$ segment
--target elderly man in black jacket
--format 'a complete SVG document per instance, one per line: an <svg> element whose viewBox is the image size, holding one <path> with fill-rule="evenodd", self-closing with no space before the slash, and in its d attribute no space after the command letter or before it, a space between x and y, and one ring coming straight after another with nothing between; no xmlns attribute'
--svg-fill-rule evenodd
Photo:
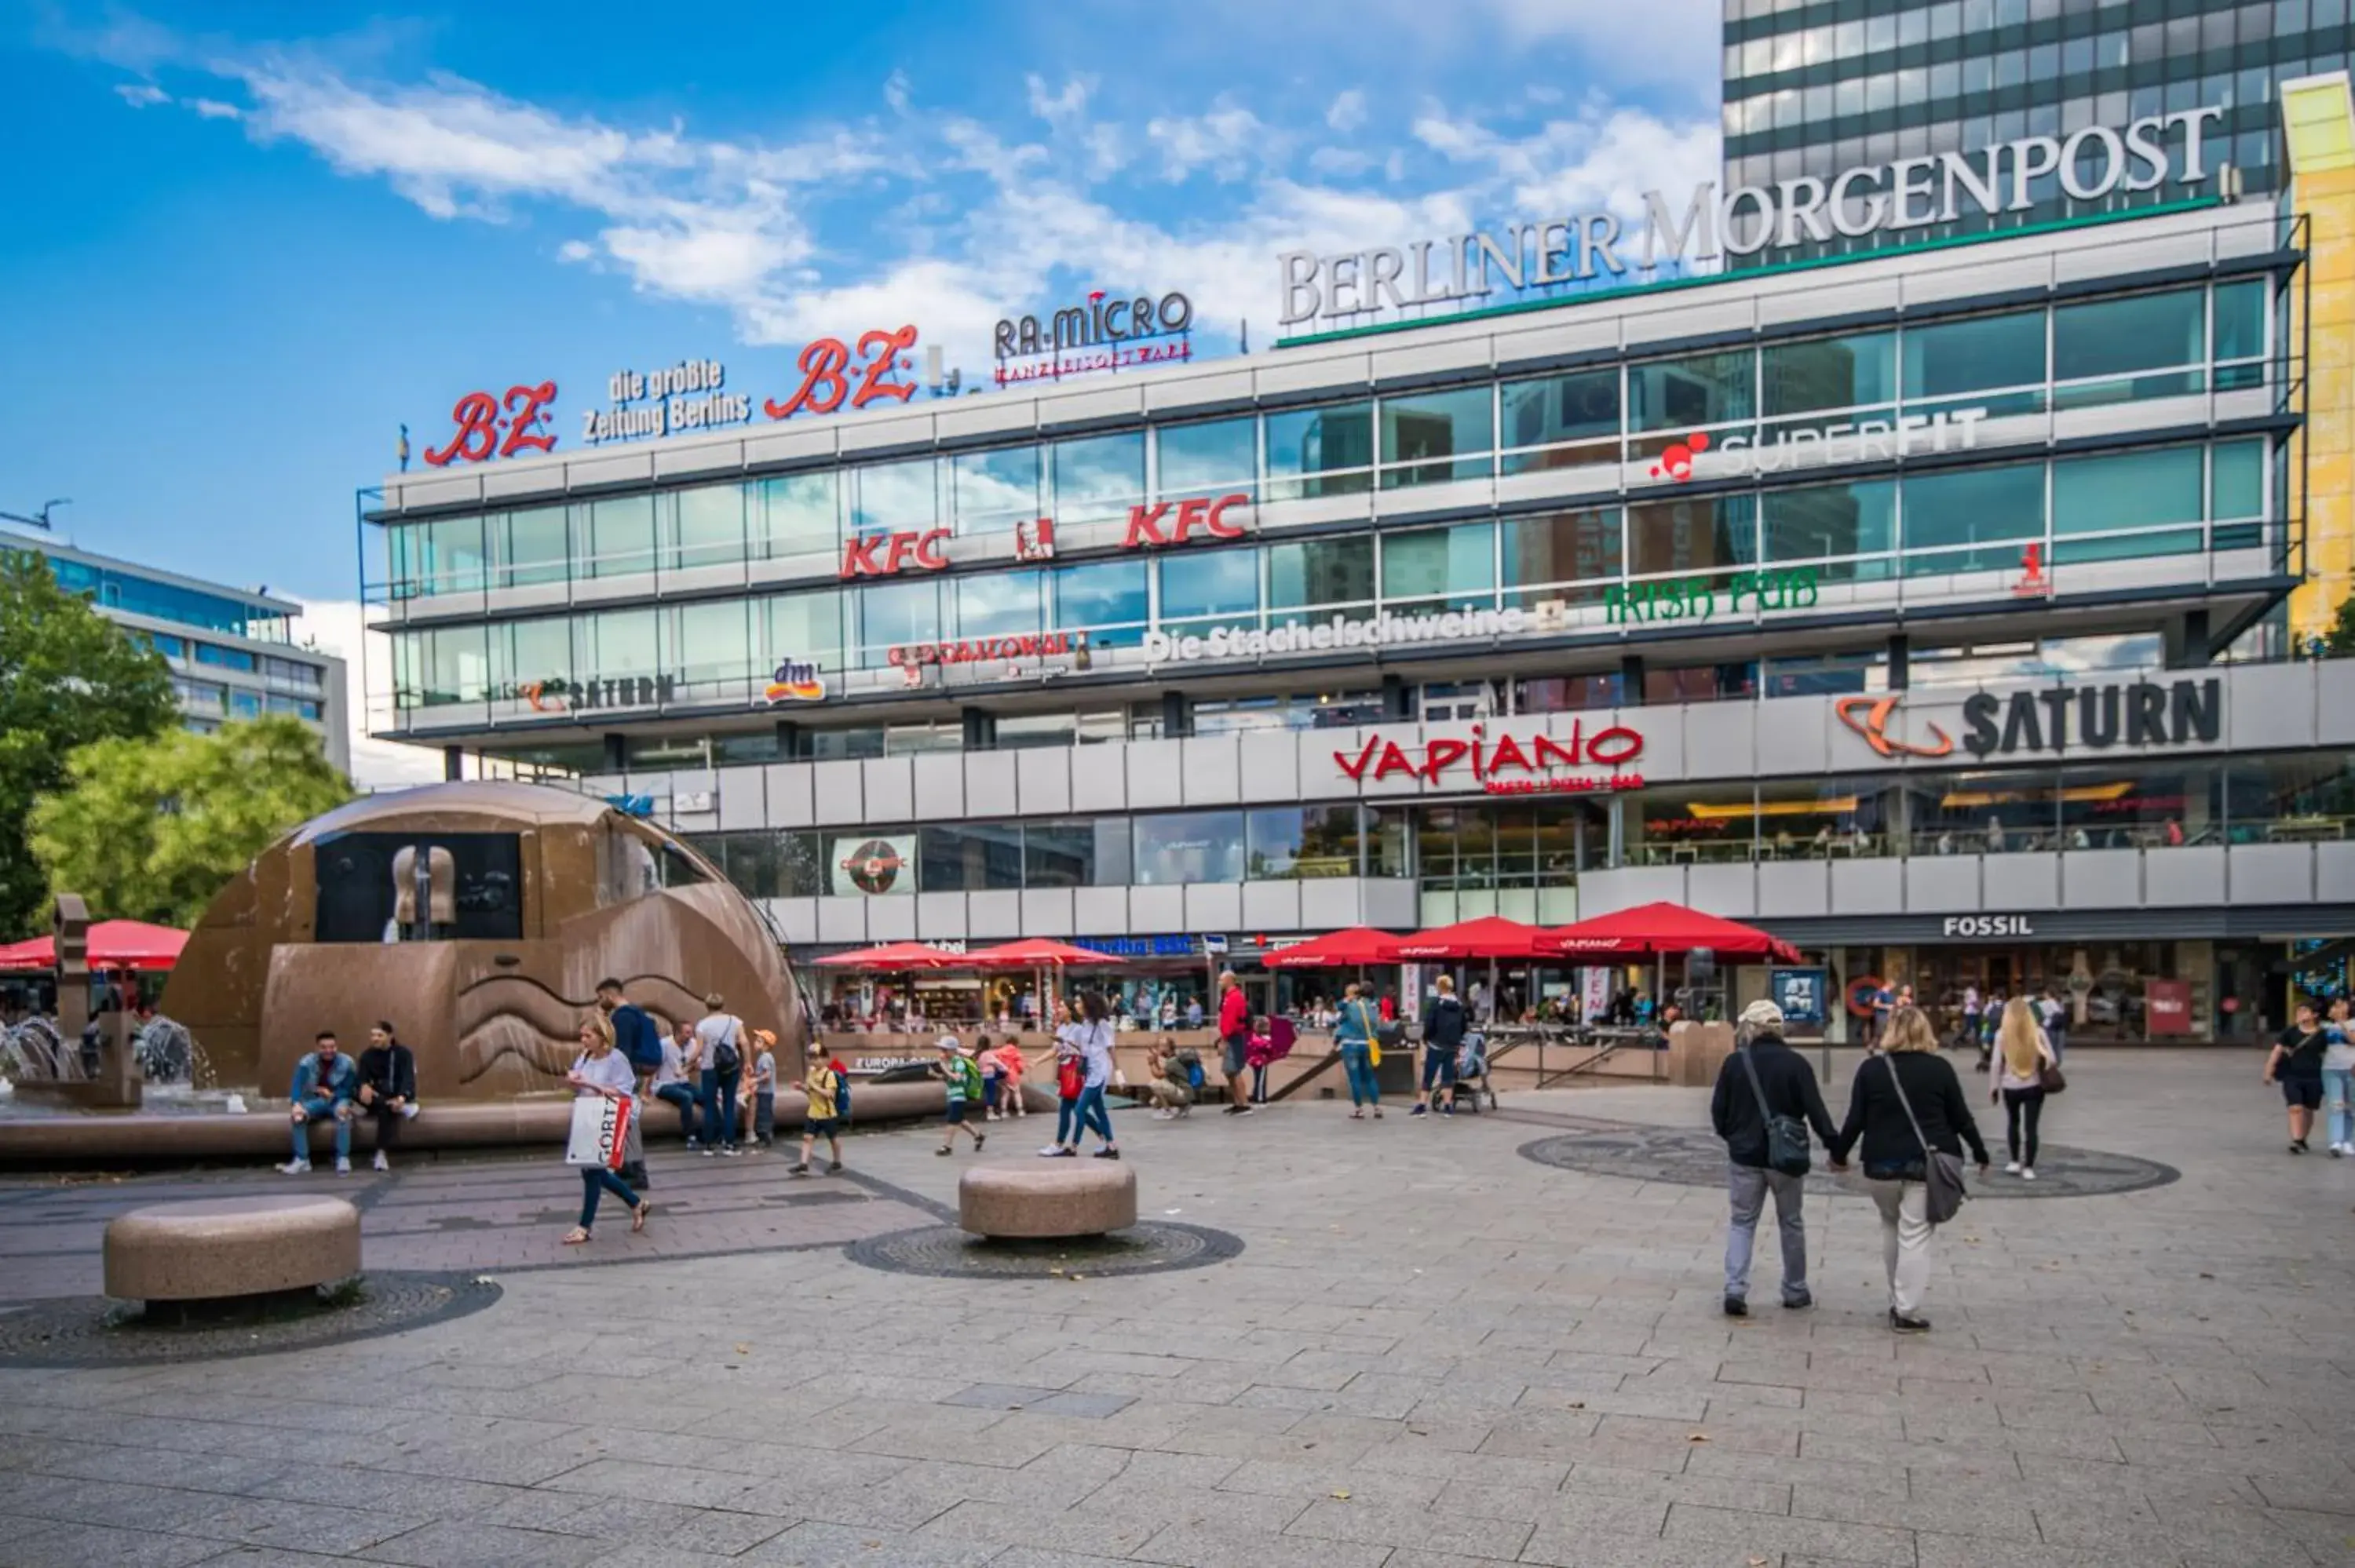
<svg viewBox="0 0 2355 1568"><path fill-rule="evenodd" d="M1737 1048L1723 1064L1713 1094L1711 1114L1714 1131L1727 1143L1732 1217L1727 1246L1723 1310L1730 1317L1747 1316L1746 1296L1757 1224L1770 1192L1775 1202L1783 1260L1782 1301L1785 1308L1801 1308L1813 1305L1806 1281L1806 1249L1802 1211L1805 1176L1774 1170L1768 1161L1768 1123L1771 1117L1803 1120L1828 1146L1837 1136L1811 1067L1784 1039L1785 1015L1774 1001L1761 999L1743 1010L1737 1027Z"/></svg>

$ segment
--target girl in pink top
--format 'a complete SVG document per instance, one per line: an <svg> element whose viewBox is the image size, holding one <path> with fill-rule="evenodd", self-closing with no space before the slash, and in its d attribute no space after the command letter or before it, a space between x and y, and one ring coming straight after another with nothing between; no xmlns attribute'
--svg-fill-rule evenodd
<svg viewBox="0 0 2355 1568"><path fill-rule="evenodd" d="M1023 1094L1023 1080L1028 1065L1018 1044L1009 1036L997 1048L995 1054L998 1068L1000 1089L1000 1109L996 1113L1001 1119L1027 1116Z"/></svg>

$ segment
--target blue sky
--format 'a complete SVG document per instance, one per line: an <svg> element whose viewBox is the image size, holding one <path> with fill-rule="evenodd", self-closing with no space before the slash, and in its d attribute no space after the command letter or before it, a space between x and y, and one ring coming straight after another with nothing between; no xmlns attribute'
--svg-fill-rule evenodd
<svg viewBox="0 0 2355 1568"><path fill-rule="evenodd" d="M793 355L811 337L911 323L971 374L986 366L990 323L1095 284L1191 294L1214 350L1247 318L1258 348L1273 334L1279 249L1343 248L1605 204L1710 176L1716 160L1717 0L1191 0L1183 5L1094 4L482 5L393 16L322 3L98 6L0 0L0 91L41 154L0 160L0 302L8 349L0 380L0 511L69 495L62 524L84 546L325 601L356 596L353 492L388 471L403 420L419 450L446 434L452 401L473 387L557 379L562 450L612 369L716 356L753 399L791 391Z"/></svg>

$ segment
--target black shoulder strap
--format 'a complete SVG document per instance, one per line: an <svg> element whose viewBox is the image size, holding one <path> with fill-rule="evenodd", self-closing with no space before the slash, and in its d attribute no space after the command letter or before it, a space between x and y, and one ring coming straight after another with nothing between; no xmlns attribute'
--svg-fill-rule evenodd
<svg viewBox="0 0 2355 1568"><path fill-rule="evenodd" d="M1763 1084L1755 1070L1753 1058L1748 1046L1736 1047L1735 1054L1742 1060L1756 1097L1763 1122L1772 1122L1774 1114L1763 1091Z"/></svg>

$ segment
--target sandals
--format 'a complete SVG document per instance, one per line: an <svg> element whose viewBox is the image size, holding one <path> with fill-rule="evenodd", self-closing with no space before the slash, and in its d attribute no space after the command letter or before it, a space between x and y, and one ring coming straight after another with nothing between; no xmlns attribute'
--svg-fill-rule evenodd
<svg viewBox="0 0 2355 1568"><path fill-rule="evenodd" d="M563 1245L585 1245L592 1240L591 1233L588 1229L576 1226L563 1239Z"/></svg>
<svg viewBox="0 0 2355 1568"><path fill-rule="evenodd" d="M631 1229L634 1233L643 1231L647 1218L650 1214L652 1207L651 1200L643 1201L633 1212L634 1215Z"/></svg>

